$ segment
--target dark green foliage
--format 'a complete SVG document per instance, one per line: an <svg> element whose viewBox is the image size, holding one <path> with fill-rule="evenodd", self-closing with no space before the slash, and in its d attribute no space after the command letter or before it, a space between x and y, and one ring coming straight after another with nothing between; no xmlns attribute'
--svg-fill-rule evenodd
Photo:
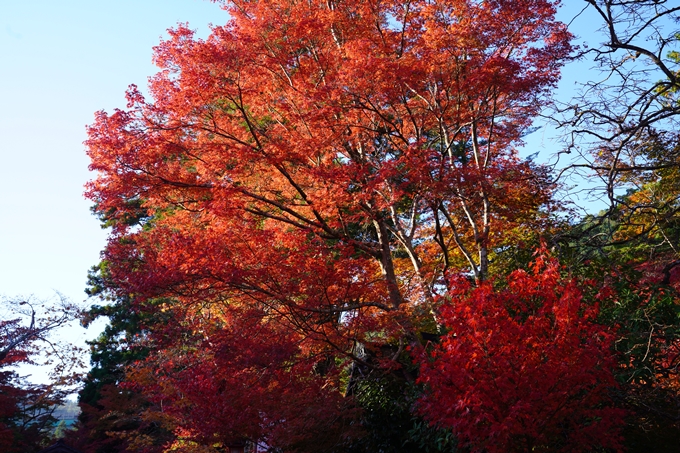
<svg viewBox="0 0 680 453"><path fill-rule="evenodd" d="M91 209L92 213L97 216L101 223L101 228L109 228L122 225L127 226L144 225L150 218L147 212L143 207L143 201L139 198L132 198L124 202L124 209L115 210L111 209L105 212L101 212L96 204Z"/></svg>
<svg viewBox="0 0 680 453"><path fill-rule="evenodd" d="M107 301L108 305L93 305L87 312L84 319L86 325L100 317L107 317L108 323L101 335L90 342L92 367L84 382L84 386L80 394L80 402L85 404L96 405L100 397L99 391L104 385L120 383L124 377L124 367L134 361L143 359L148 353L148 349L141 344L141 337L143 333L143 317L134 309L131 297L116 297L112 292L106 272L106 263L103 262L89 270L87 295Z"/></svg>
<svg viewBox="0 0 680 453"><path fill-rule="evenodd" d="M98 298L106 304L93 306L86 312L83 323L87 324L101 317L107 317L108 323L101 335L89 343L92 367L84 380L84 384L79 396L79 403L82 410L78 431L68 435L72 443L89 452L96 453L116 453L124 451L138 451L133 443L140 438L144 438L146 451L155 451L171 437L171 433L157 423L145 420L142 414L153 405L143 394L125 386L127 366L147 357L149 350L146 340L149 326L163 317L147 313L143 314L136 309L133 297L118 294L107 273L106 262L102 262L89 271L87 295Z"/></svg>
<svg viewBox="0 0 680 453"><path fill-rule="evenodd" d="M629 452L677 452L677 440L680 435L680 404L678 362L680 339L680 311L679 296L673 288L663 284L650 284L645 287L643 273L631 270L628 275L620 275L612 282L616 292L616 302L607 306L603 314L608 323L619 326L619 339L615 346L621 357L621 365L618 378L622 385L622 393L618 395L622 406L630 410L629 422L625 431Z"/></svg>
<svg viewBox="0 0 680 453"><path fill-rule="evenodd" d="M649 234L625 235L620 233L631 226L631 219L620 208L587 217L560 238L565 241L560 244L561 261L573 272L596 283L594 292L586 296L598 299L601 306L601 321L617 329L616 351L619 356L618 381L622 385L615 396L621 406L630 411L625 429L626 446L629 452L675 452L680 434L680 376L678 368L678 359L680 351L680 299L677 269L673 264L672 243ZM656 224L658 231L663 227L667 238L679 231L668 218L664 225Z"/></svg>
<svg viewBox="0 0 680 453"><path fill-rule="evenodd" d="M356 363L353 369L349 391L362 409L361 426L365 433L360 439L355 441L344 451L348 453L453 453L457 451L455 438L450 430L441 429L431 426L419 416L415 414L416 403L422 392L421 388L414 383L418 370L412 365L409 354L402 354L401 360L388 372L359 367ZM390 350L386 355L393 355L396 351Z"/></svg>

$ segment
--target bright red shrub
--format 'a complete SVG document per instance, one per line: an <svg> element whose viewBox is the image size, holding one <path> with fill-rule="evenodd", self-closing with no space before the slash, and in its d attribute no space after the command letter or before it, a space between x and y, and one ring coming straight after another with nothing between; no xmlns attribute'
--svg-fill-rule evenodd
<svg viewBox="0 0 680 453"><path fill-rule="evenodd" d="M421 382L426 385L427 393L421 404L421 412L435 424L453 429L460 442L479 452L542 451L589 451L598 446L619 450L623 411L609 406L608 390L616 386L612 371L616 362L611 350L614 338L608 328L594 322L599 309L585 302L577 281L560 277L560 269L556 260L539 255L531 272L517 271L509 275L507 288L497 291L490 282L474 287L464 278L454 280L448 302L442 307L442 320L448 332L422 367Z"/></svg>

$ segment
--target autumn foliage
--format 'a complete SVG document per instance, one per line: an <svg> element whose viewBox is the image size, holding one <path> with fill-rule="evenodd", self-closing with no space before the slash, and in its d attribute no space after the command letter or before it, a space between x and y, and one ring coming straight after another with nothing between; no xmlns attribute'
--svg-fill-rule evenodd
<svg viewBox="0 0 680 453"><path fill-rule="evenodd" d="M420 410L433 422L452 429L472 451L501 452L545 450L550 451L591 451L599 446L619 451L621 444L619 429L623 422L623 412L613 407L609 394L617 385L613 374L617 359L613 352L614 331L597 323L598 305L585 301L577 281L560 276L560 268L556 260L545 255L538 255L530 272L519 270L511 274L504 289L496 289L489 283L474 287L464 278L455 279L442 311L442 321L448 332L423 364L420 379L427 389Z"/></svg>
<svg viewBox="0 0 680 453"><path fill-rule="evenodd" d="M133 85L127 93L128 109L97 113L86 143L96 176L86 191L111 234L103 258L112 299L125 300L141 320L133 343L150 352L127 366L125 388L149 398L142 420L156 420L175 435L163 447L180 451L210 451L247 439L281 451L346 451L365 435L372 406L361 399L358 382L397 382L404 391L392 393L411 413L419 370L411 361L427 335L436 336L442 323L449 332L420 377L429 392L421 412L478 450L497 451L599 445L618 448L615 426L621 415L603 406L612 381L611 333L594 322L596 309L584 304L574 282L560 280L556 263L539 261L533 274L513 273L503 293L493 290L494 258L520 248L548 226L554 206L547 170L517 156L516 146L558 80L560 67L571 51L566 27L554 19L556 3L547 0L351 1L225 1L231 20L202 41L181 25L154 52L160 71L150 80L148 99ZM471 275L467 287L452 275ZM452 303L439 313L443 298Z"/></svg>

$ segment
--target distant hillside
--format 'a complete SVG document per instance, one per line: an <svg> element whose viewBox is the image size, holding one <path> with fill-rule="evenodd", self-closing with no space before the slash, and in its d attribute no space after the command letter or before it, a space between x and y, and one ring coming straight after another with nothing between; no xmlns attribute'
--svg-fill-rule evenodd
<svg viewBox="0 0 680 453"><path fill-rule="evenodd" d="M54 412L53 415L56 419L65 421L68 426L76 422L81 411L76 401L66 401L66 403L57 407Z"/></svg>

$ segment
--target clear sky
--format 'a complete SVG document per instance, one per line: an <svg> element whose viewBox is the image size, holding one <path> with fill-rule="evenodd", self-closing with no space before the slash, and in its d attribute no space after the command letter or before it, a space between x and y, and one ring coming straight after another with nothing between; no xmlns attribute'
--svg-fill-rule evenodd
<svg viewBox="0 0 680 453"><path fill-rule="evenodd" d="M56 290L75 302L85 302L84 287L88 268L99 261L99 253L105 243L105 233L89 211L89 202L83 198L83 185L90 177L87 170L88 159L84 151L85 125L91 123L94 111L125 106L124 91L131 82L144 88L147 77L155 72L151 59L152 49L169 28L180 22L187 22L204 38L209 32L208 23L223 24L227 19L226 13L209 0L0 0L0 296L32 295L41 298L53 297ZM545 133L537 133L530 141L533 147L555 147L547 139ZM569 20L582 2L568 0L569 6L563 17ZM575 72L565 74L564 89L572 87ZM82 338L83 333L73 328L70 335ZM546 157L554 151L549 149L540 154Z"/></svg>

